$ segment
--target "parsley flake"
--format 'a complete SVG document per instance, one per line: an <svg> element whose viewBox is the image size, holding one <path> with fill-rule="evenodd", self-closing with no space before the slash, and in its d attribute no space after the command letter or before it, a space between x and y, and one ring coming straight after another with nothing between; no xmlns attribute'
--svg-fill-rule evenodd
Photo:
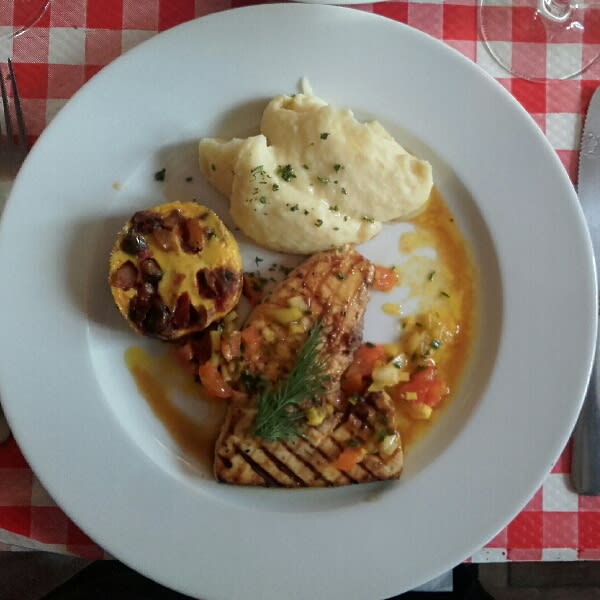
<svg viewBox="0 0 600 600"><path fill-rule="evenodd" d="M279 175L284 181L289 182L291 179L296 178L296 175L293 168L290 164L283 166L278 166L277 171L277 175Z"/></svg>
<svg viewBox="0 0 600 600"><path fill-rule="evenodd" d="M254 180L256 177L260 175L261 176L265 175L265 173L263 165L259 165L253 168L252 168L250 172Z"/></svg>

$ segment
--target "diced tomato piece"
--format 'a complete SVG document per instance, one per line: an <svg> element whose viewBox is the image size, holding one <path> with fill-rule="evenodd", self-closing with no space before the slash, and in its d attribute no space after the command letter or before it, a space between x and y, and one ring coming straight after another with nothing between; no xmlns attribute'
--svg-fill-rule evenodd
<svg viewBox="0 0 600 600"><path fill-rule="evenodd" d="M369 373L372 371L376 363L385 360L385 349L383 345L363 344L356 351L354 355L354 361L358 362L366 367Z"/></svg>
<svg viewBox="0 0 600 600"><path fill-rule="evenodd" d="M437 372L436 367L427 367L418 370L411 374L410 380L402 384L404 387L404 391L418 391L429 386L430 383L435 380Z"/></svg>
<svg viewBox="0 0 600 600"><path fill-rule="evenodd" d="M260 350L261 336L258 330L254 327L247 327L242 330L241 335L241 341L243 344L243 353L247 360L254 360L258 359L259 351Z"/></svg>
<svg viewBox="0 0 600 600"><path fill-rule="evenodd" d="M385 362L385 349L382 345L363 344L356 350L352 363L345 373L342 379L342 389L347 393L362 393L366 387L367 381L373 370L376 364Z"/></svg>
<svg viewBox="0 0 600 600"><path fill-rule="evenodd" d="M362 393L366 385L362 371L356 364L352 364L345 373L342 380L342 389L349 394L358 394Z"/></svg>
<svg viewBox="0 0 600 600"><path fill-rule="evenodd" d="M380 265L376 265L374 278L372 286L374 290L386 292L389 291L395 287L398 281L398 276L395 269Z"/></svg>
<svg viewBox="0 0 600 600"><path fill-rule="evenodd" d="M241 332L235 331L230 335L226 338L222 338L221 343L221 352L226 361L230 361L237 358L241 355Z"/></svg>
<svg viewBox="0 0 600 600"><path fill-rule="evenodd" d="M435 408L442 400L445 396L449 394L449 388L443 381L439 380L434 380L431 384L425 393L424 398L421 400L430 407Z"/></svg>
<svg viewBox="0 0 600 600"><path fill-rule="evenodd" d="M232 396L232 390L228 384L226 383L216 367L211 362L205 362L198 367L198 374L202 384L210 395L220 398L228 398Z"/></svg>
<svg viewBox="0 0 600 600"><path fill-rule="evenodd" d="M437 406L441 401L443 397L449 394L449 388L441 379L437 378L437 369L434 367L427 367L414 372L408 382L398 384L389 390L393 400L402 400L406 399L406 394L411 392L417 394L417 401L424 403L433 408Z"/></svg>
<svg viewBox="0 0 600 600"><path fill-rule="evenodd" d="M364 455L364 450L360 447L356 448L346 447L340 454L333 464L334 467L343 471L350 471L361 460Z"/></svg>

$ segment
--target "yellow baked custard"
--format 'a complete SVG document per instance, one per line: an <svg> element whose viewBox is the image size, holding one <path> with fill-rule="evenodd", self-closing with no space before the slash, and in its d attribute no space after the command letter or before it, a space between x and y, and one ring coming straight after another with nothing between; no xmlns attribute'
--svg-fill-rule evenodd
<svg viewBox="0 0 600 600"><path fill-rule="evenodd" d="M141 334L166 340L173 340L193 332L199 331L228 314L238 303L242 288L242 261L236 240L217 215L210 209L194 202L171 202L136 212L120 231L110 256L109 281L114 300L121 313L132 327Z"/></svg>

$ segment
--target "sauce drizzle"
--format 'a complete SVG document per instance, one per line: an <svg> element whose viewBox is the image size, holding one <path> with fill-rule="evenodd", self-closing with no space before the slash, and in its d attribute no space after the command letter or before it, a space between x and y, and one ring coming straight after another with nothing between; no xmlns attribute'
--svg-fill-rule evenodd
<svg viewBox="0 0 600 600"><path fill-rule="evenodd" d="M411 254L404 266L398 266L401 285L408 285L411 296L420 298L418 311L429 312L439 315L442 321L449 319L458 326L458 332L448 344L442 344L440 349L432 356L436 362L441 379L449 385L451 392L434 411L429 420L415 420L400 414L398 426L401 434L404 450L409 449L431 429L454 398L468 360L478 322L477 287L477 275L470 249L458 228L451 212L438 190L434 187L430 198L424 211L410 221L415 229L405 233L399 238L398 247L401 254ZM434 254L429 255L425 248L434 249ZM405 279L404 274L408 272L409 276Z"/></svg>
<svg viewBox="0 0 600 600"><path fill-rule="evenodd" d="M220 426L225 416L226 404L223 400L214 400L202 394L202 389L179 364L175 356L170 351L158 357L153 357L142 348L134 346L126 349L125 362L135 381L139 391L155 415L167 430L181 450L180 458L188 462L193 462L206 469L212 470L213 451ZM181 394L187 402L194 404L206 414L200 419L191 416L174 401L175 393Z"/></svg>

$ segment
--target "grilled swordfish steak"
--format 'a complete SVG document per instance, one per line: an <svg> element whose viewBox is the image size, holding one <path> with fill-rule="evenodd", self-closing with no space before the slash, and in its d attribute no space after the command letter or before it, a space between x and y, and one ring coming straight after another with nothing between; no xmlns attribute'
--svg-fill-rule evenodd
<svg viewBox="0 0 600 600"><path fill-rule="evenodd" d="M218 481L240 485L286 487L325 487L399 478L403 463L403 455L400 442L391 448L381 448L382 432L399 437L394 424L394 404L384 392L367 393L362 397L345 397L341 387L341 376L353 360L353 353L362 341L363 319L374 274L374 265L350 247L316 254L293 270L250 315L242 330L242 338L256 340L250 347L245 344L240 382L245 382L245 394L239 394L230 404L215 449L214 472ZM320 342L311 359L326 372L326 382L318 397L308 398L296 408L298 429L293 435L261 435L256 428L260 387L275 386L291 374L317 327ZM251 327L255 336L244 335ZM349 454L354 457L350 462L344 459Z"/></svg>

